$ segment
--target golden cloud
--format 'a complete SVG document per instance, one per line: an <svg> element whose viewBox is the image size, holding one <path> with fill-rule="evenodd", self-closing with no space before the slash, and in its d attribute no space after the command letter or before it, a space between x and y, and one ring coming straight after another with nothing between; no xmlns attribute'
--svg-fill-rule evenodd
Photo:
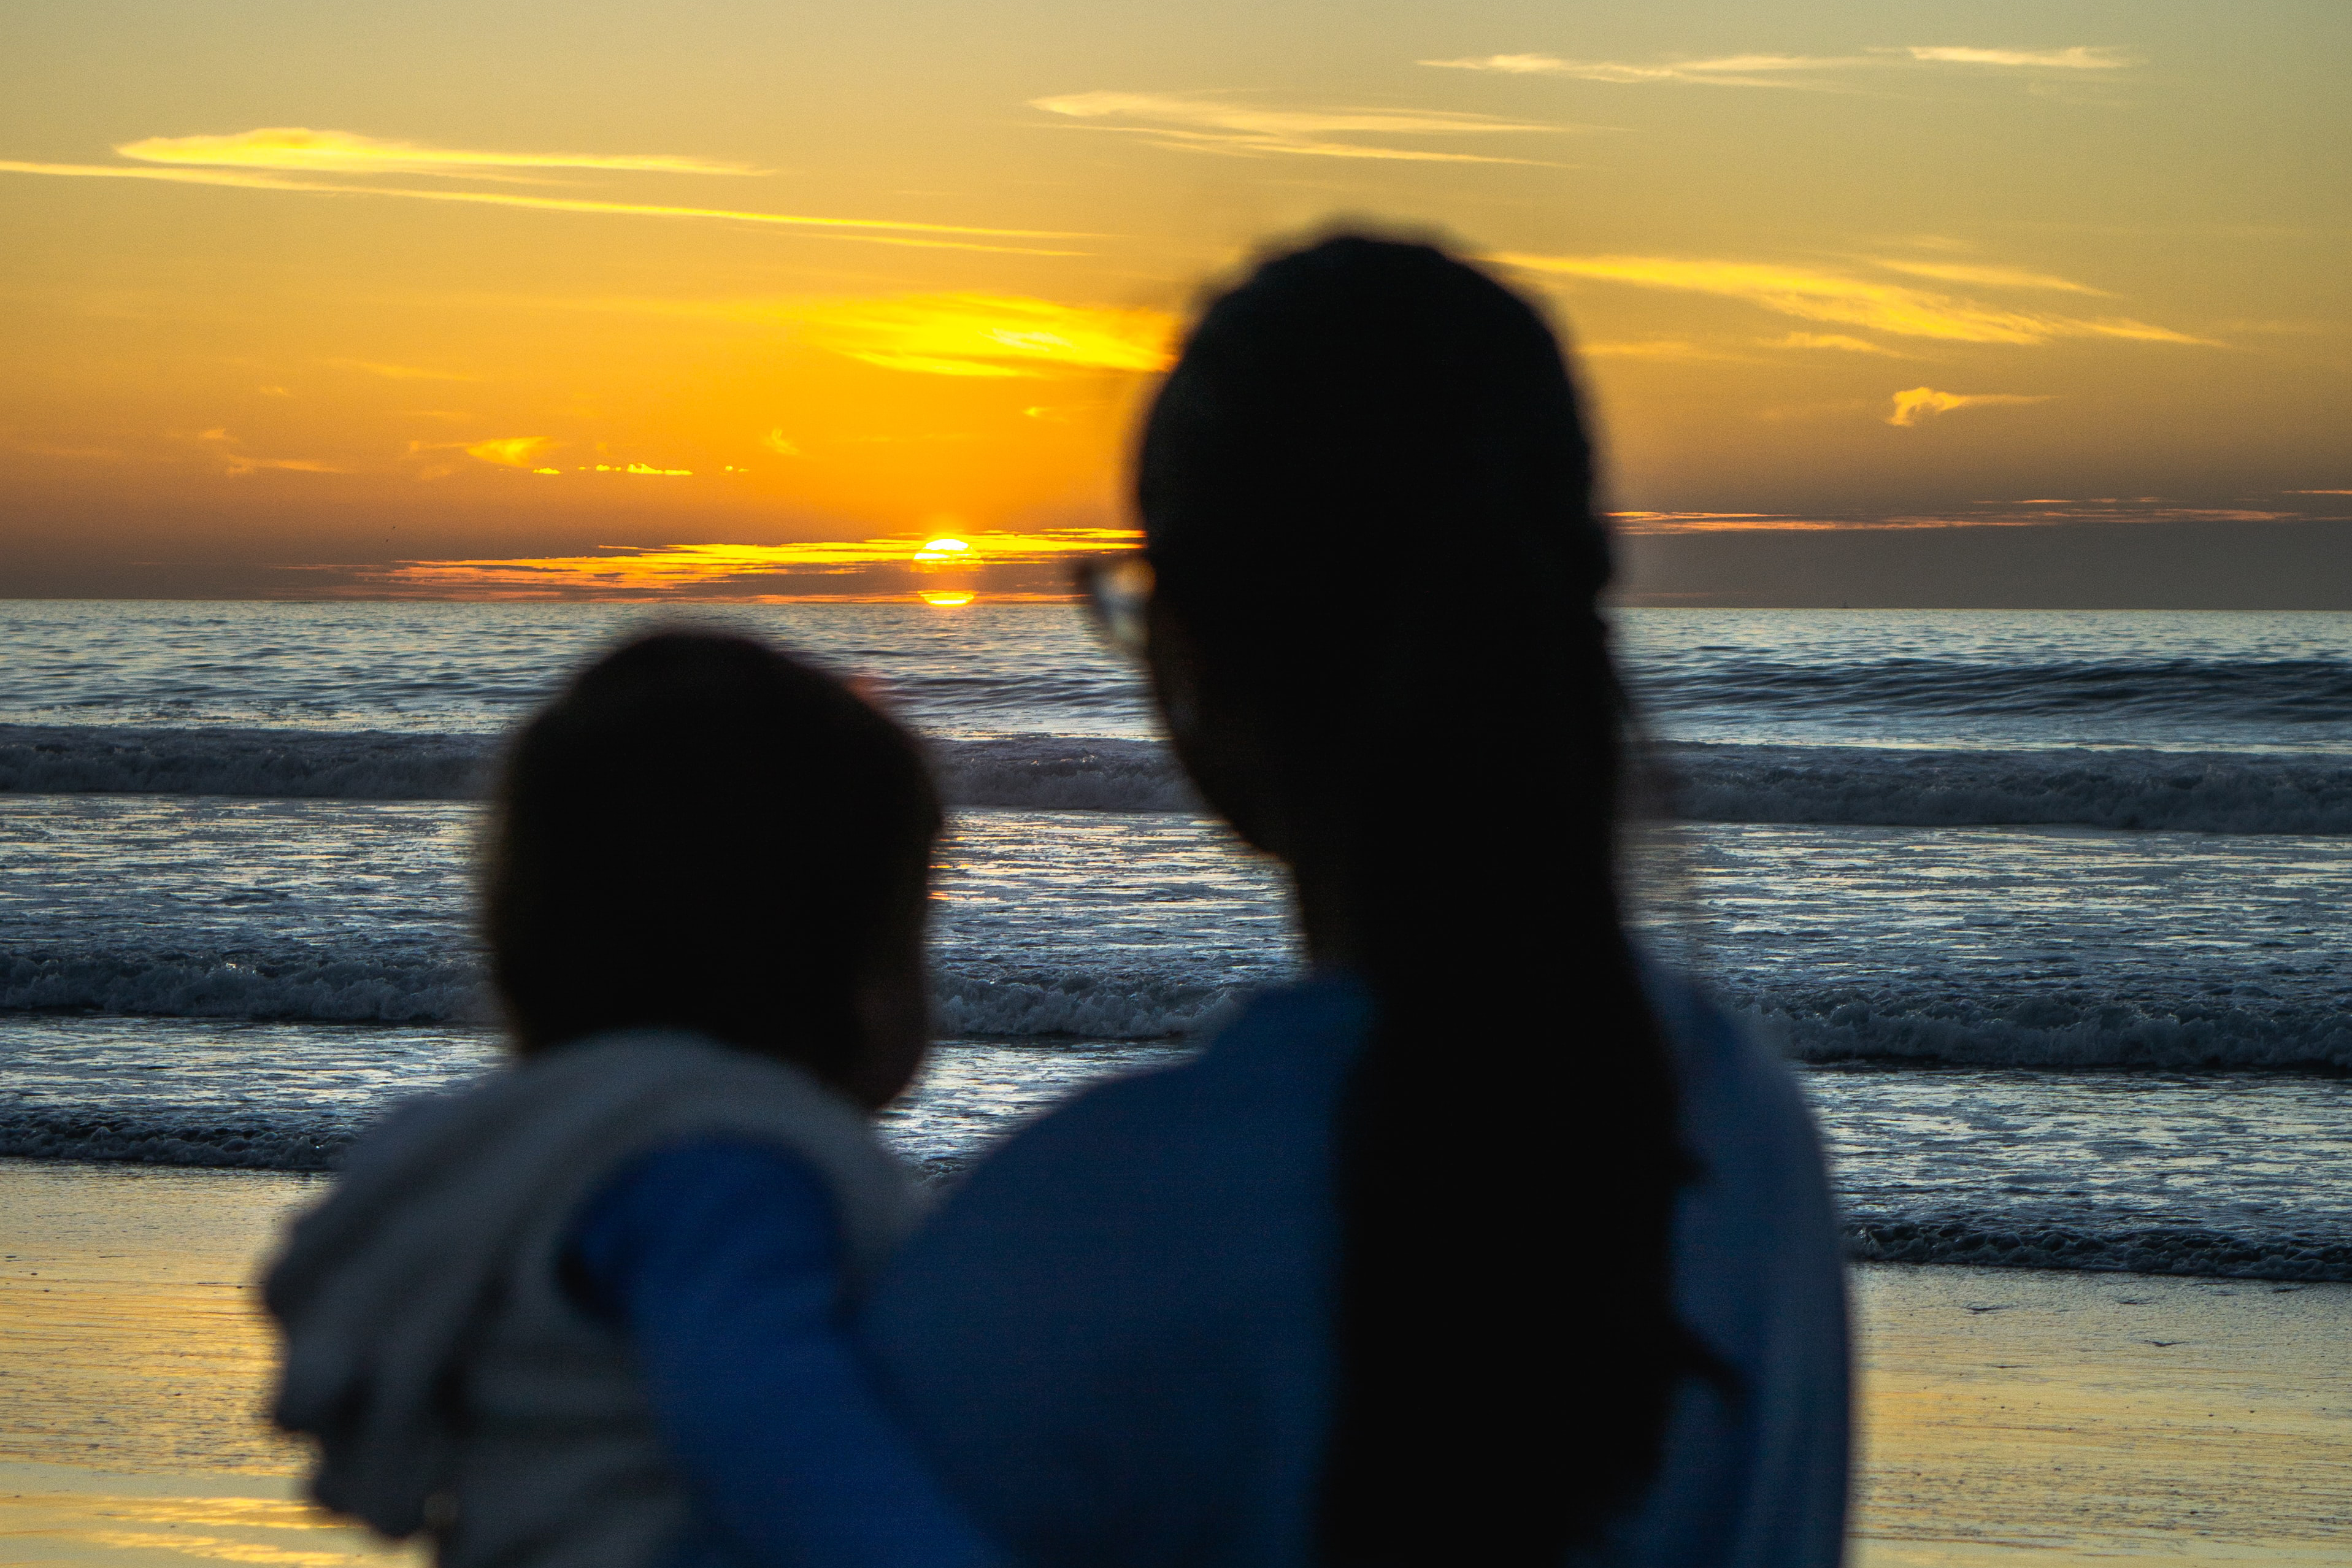
<svg viewBox="0 0 2352 1568"><path fill-rule="evenodd" d="M1675 83L1830 90L1833 83L1807 78L1842 71L1951 65L2076 71L2120 69L2138 62L2113 48L2083 46L2046 50L1989 48L1951 46L1916 46L1870 49L1860 54L1835 56L1752 54L1648 62L1580 60L1534 52L1416 61L1425 67L1518 75L1556 75L1576 79L1621 84Z"/></svg>
<svg viewBox="0 0 2352 1568"><path fill-rule="evenodd" d="M462 445L467 455L480 461L497 466L528 469L533 468L539 456L558 444L552 437L530 436L491 439Z"/></svg>
<svg viewBox="0 0 2352 1568"><path fill-rule="evenodd" d="M697 594L722 596L728 588L749 589L761 580L801 575L821 578L880 567L919 568L922 563L948 559L936 534L919 533L855 541L752 544L683 544L654 547L615 546L587 555L498 559L409 561L383 571L360 573L362 579L381 589L427 595L532 597ZM1142 535L1132 529L1083 528L1034 532L986 531L961 534L958 565L1034 565L1057 562L1076 554L1139 547Z"/></svg>
<svg viewBox="0 0 2352 1568"><path fill-rule="evenodd" d="M1765 347L1833 351L1865 353L1891 357L1906 357L1893 349L1846 334L1824 333L1792 331L1780 339L1764 341Z"/></svg>
<svg viewBox="0 0 2352 1568"><path fill-rule="evenodd" d="M2058 338L2104 338L2189 344L2209 342L2170 329L2127 318L2081 319L2011 310L1900 285L1790 266L1714 259L1627 256L1546 256L1513 253L1489 258L1496 264L1541 276L1563 276L1734 298L1798 319L1863 327L1896 335L1971 342L2035 345Z"/></svg>
<svg viewBox="0 0 2352 1568"><path fill-rule="evenodd" d="M1081 121L1128 121L1089 127L1141 135L1156 145L1180 150L1246 156L1289 155L1454 163L1522 163L1528 160L1328 139L1334 136L1355 134L1386 137L1482 135L1556 132L1570 128L1467 112L1367 109L1289 109L1264 107L1206 95L1096 91L1033 100L1030 107Z"/></svg>
<svg viewBox="0 0 2352 1568"><path fill-rule="evenodd" d="M292 127L268 127L226 134L147 138L116 146L117 154L144 163L338 174L423 174L468 178L495 178L510 170L581 170L749 176L765 172L741 163L670 155L515 153L446 148L341 131Z"/></svg>
<svg viewBox="0 0 2352 1568"><path fill-rule="evenodd" d="M2063 291L2099 297L2112 297L2107 291L2054 275L2000 266L1926 262L1887 258L1873 258L1875 266L1906 275L1940 281L1989 287Z"/></svg>
<svg viewBox="0 0 2352 1568"><path fill-rule="evenodd" d="M238 449L244 443L224 427L215 426L195 433L192 438L215 448L228 478L241 477L262 471L339 474L349 470L322 459L257 457Z"/></svg>
<svg viewBox="0 0 2352 1568"><path fill-rule="evenodd" d="M1912 59L1925 63L1976 65L2007 68L2076 70L2107 70L2124 68L2138 62L2111 47L2079 46L2057 49L2011 49L1946 46L1914 46L1903 51Z"/></svg>
<svg viewBox="0 0 2352 1568"><path fill-rule="evenodd" d="M1576 60L1541 54L1500 54L1484 57L1416 61L1425 67L1521 75L1557 75L1577 79L1615 83L1683 82L1728 86L1799 87L1809 84L1790 79L1787 74L1880 63L1869 57L1814 57L1753 54L1657 63Z"/></svg>
<svg viewBox="0 0 2352 1568"><path fill-rule="evenodd" d="M610 299L577 302L584 308L704 318L785 327L801 342L882 368L919 374L989 378L1032 377L1086 371L1154 372L1167 368L1181 326L1176 317L1157 310L1066 304L1028 296L951 294L761 299L709 301Z"/></svg>
<svg viewBox="0 0 2352 1568"><path fill-rule="evenodd" d="M1964 407L1983 405L2038 404L2051 400L2047 395L1997 394L1962 395L1943 392L1925 385L1894 393L1892 411L1885 422L1899 427L1913 427L1925 419Z"/></svg>
<svg viewBox="0 0 2352 1568"><path fill-rule="evenodd" d="M689 219L782 226L834 237L895 246L1060 257L1083 254L1066 249L986 243L998 238L1074 238L1067 232L1003 228L903 220L874 220L710 207L622 202L465 190L413 188L376 184L331 184L266 170L128 166L0 161L0 173L76 178L125 179L257 190L368 196L497 206L585 215Z"/></svg>

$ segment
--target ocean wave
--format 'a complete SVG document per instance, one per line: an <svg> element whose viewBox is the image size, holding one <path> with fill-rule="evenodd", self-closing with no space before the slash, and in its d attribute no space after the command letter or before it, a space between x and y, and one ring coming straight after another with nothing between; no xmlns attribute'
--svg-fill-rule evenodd
<svg viewBox="0 0 2352 1568"><path fill-rule="evenodd" d="M1202 805L1165 745L1154 741L1110 738L1081 739L1035 735L937 742L932 746L943 794L951 804L964 806L1123 812L1201 811Z"/></svg>
<svg viewBox="0 0 2352 1568"><path fill-rule="evenodd" d="M117 1110L81 1111L61 1109L0 1111L0 1157L54 1162L107 1163L198 1168L315 1172L332 1170L361 1129L352 1123L250 1117L211 1117L159 1111Z"/></svg>
<svg viewBox="0 0 2352 1568"><path fill-rule="evenodd" d="M267 957L137 952L0 953L0 1013L45 1012L252 1021L488 1026L497 1022L497 1009L475 966L390 951L341 955L290 949ZM940 1034L950 1037L1084 1037L1098 1039L1160 1039L1186 1034L1229 1000L1238 987L1200 980L1074 971L1041 971L998 978L948 971L934 979L934 1016Z"/></svg>
<svg viewBox="0 0 2352 1568"><path fill-rule="evenodd" d="M158 729L0 724L0 792L60 794L112 793L354 799L471 799L482 795L495 740L488 736L233 729Z"/></svg>
<svg viewBox="0 0 2352 1568"><path fill-rule="evenodd" d="M1848 1254L1856 1260L2244 1279L2300 1282L2352 1281L2352 1240L2294 1231L2245 1235L2192 1226L2144 1226L2106 1230L1990 1213L1919 1215L1849 1211L1843 1224ZM0 1111L0 1157L38 1161L301 1173L331 1172L365 1128L366 1119L257 1113L205 1114L158 1107L89 1109L48 1107ZM951 1180L981 1152L975 1148L910 1152L918 1169L930 1182Z"/></svg>
<svg viewBox="0 0 2352 1568"><path fill-rule="evenodd" d="M1728 984L1724 997L1751 1027L1801 1062L1881 1061L1993 1067L2352 1072L2352 1008L2331 995L2302 1001L2220 998L2189 991L2127 1001L2040 989L1987 997L1942 981L1880 987ZM44 1012L251 1021L493 1026L498 1015L477 966L432 952L385 946L341 952L291 945L265 955L120 952L0 952L0 1013ZM1152 1040L1201 1033L1268 973L1066 966L991 971L944 967L934 976L933 1006L939 1034L950 1037L1079 1037L1105 1040Z"/></svg>
<svg viewBox="0 0 2352 1568"><path fill-rule="evenodd" d="M2032 825L2245 835L2352 835L2352 756L2070 749L2001 752L1885 750L1871 747L1664 744L1654 753L1670 814L1696 822L1932 826ZM475 799L486 790L498 742L492 736L220 730L144 730L0 725L0 793L131 793L357 799ZM1150 739L1021 735L930 742L943 793L956 806L1116 812L1198 812L1202 805L1164 745Z"/></svg>
<svg viewBox="0 0 2352 1568"><path fill-rule="evenodd" d="M1703 648L1645 648L1634 664L1633 683L1646 710L1655 714L1717 712L1758 718L1853 720L1874 714L1969 720L1990 716L2010 722L2092 715L2142 723L2211 720L2236 725L2306 726L2352 723L2352 664L2339 658L2012 657L1999 662L1908 655L1858 661L1829 656L1809 663L1778 657L1732 656Z"/></svg>
<svg viewBox="0 0 2352 1568"><path fill-rule="evenodd" d="M2034 825L2241 835L2352 835L2352 757L2067 749L2005 752L1883 751L1871 747L1687 745L1661 747L1658 757L1675 816L1693 821L1772 824L1841 824L1915 826Z"/></svg>
<svg viewBox="0 0 2352 1568"><path fill-rule="evenodd" d="M266 958L183 953L60 952L0 952L0 1012L87 1012L116 1015L247 1020L295 1020L347 1023L490 1023L496 1013L473 966L390 952L356 955L297 952Z"/></svg>
<svg viewBox="0 0 2352 1568"><path fill-rule="evenodd" d="M2352 1009L2327 1003L2256 1006L2181 997L2159 1004L2079 998L2032 991L1990 1002L1954 992L1917 994L1891 990L1732 994L1743 1020L1794 1059L1811 1062L1874 1061L1958 1066L2049 1068L2115 1068L2189 1071L2230 1069L2352 1071Z"/></svg>
<svg viewBox="0 0 2352 1568"><path fill-rule="evenodd" d="M2134 1228L2105 1233L2063 1226L2006 1222L1997 1216L1909 1216L1848 1214L1844 1227L1849 1256L1863 1261L1959 1265L2315 1282L2352 1282L2352 1240L2296 1233L2246 1237L2198 1228Z"/></svg>
<svg viewBox="0 0 2352 1568"><path fill-rule="evenodd" d="M500 741L496 736L226 729L168 729L0 725L0 792L57 794L111 793L299 798L470 800L487 794ZM1139 812L1198 810L1198 802L1163 745L1142 739L1026 736L940 740L929 743L943 791L952 804L968 806Z"/></svg>

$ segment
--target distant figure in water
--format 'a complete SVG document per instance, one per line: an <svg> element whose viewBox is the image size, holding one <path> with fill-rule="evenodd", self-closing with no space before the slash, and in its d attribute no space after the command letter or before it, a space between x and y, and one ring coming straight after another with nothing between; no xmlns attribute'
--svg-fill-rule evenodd
<svg viewBox="0 0 2352 1568"><path fill-rule="evenodd" d="M1624 931L1616 860L1625 710L1597 599L1611 574L1587 441L1559 348L1534 310L1486 275L1426 246L1342 237L1271 260L1206 310L1149 416L1137 484L1149 568L1106 566L1091 581L1107 625L1139 646L1176 753L1212 807L1290 873L1311 971L1256 998L1189 1064L1100 1087L1014 1137L982 1162L887 1268L863 1315L867 1343L927 1454L1015 1561L1056 1568L1386 1568L1834 1564L1842 1556L1848 1464L1848 1358L1841 1247L1814 1132L1790 1073L1687 985L1644 964Z"/></svg>
<svg viewBox="0 0 2352 1568"><path fill-rule="evenodd" d="M277 1419L318 1439L317 1498L397 1539L427 1532L446 1568L691 1568L698 1563L984 1568L996 1555L940 1492L882 1406L848 1333L847 1298L915 1223L907 1175L877 1142L868 1114L905 1089L929 1043L922 950L929 870L940 810L913 739L835 679L761 644L733 637L667 633L625 646L583 672L523 730L508 760L488 837L486 937L517 1060L471 1085L397 1113L356 1146L331 1197L297 1224L267 1289L287 1340Z"/></svg>

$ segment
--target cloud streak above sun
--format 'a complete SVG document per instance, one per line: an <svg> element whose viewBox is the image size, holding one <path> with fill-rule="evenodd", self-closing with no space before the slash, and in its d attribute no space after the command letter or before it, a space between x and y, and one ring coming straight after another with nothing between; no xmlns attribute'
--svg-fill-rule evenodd
<svg viewBox="0 0 2352 1568"><path fill-rule="evenodd" d="M808 596L806 587L824 588L828 578L854 591L841 596L905 598L909 588L888 575L943 563L971 569L1053 565L1077 554L1132 549L1142 542L1139 531L1103 527L1031 531L992 531L963 533L952 556L936 548L930 533L918 533L853 541L749 544L719 543L607 547L596 553L567 556L410 561L354 574L373 592L494 598L635 597L669 594L698 597L765 597L801 581L791 596ZM855 592L861 585L879 593Z"/></svg>
<svg viewBox="0 0 2352 1568"><path fill-rule="evenodd" d="M224 136L155 138L123 144L117 152L140 161L119 165L0 160L0 173L66 178L115 179L343 196L355 195L582 215L683 219L781 227L873 244L1045 256L1074 256L1082 252L997 241L1081 238L1072 232L773 212L738 208L366 183L359 176L393 173L504 178L495 169L531 168L739 175L759 173L751 168L661 156L472 153L373 139L348 132L276 128ZM340 181L305 176L305 171L344 175Z"/></svg>
<svg viewBox="0 0 2352 1568"><path fill-rule="evenodd" d="M573 170L705 175L753 175L766 172L744 163L669 155L502 152L436 147L411 142L376 138L348 132L301 127L268 127L232 133L147 138L116 146L116 153L138 162L179 166L250 169L329 174L436 174L465 178L508 178L513 171Z"/></svg>
<svg viewBox="0 0 2352 1568"><path fill-rule="evenodd" d="M780 326L799 342L879 368L935 375L999 379L1097 372L1152 373L1171 364L1180 324L1175 317L1156 310L1066 304L1034 297L958 293L706 301L641 300L583 301L586 309L698 318Z"/></svg>
<svg viewBox="0 0 2352 1568"><path fill-rule="evenodd" d="M1616 84L1680 83L1721 86L1831 90L1836 84L1818 78L1859 70L1914 69L1922 67L1968 67L2035 72L2112 72L2138 63L2116 48L2084 46L2040 50L1956 46L1908 46L1874 48L1852 55L1817 56L1758 53L1643 62L1574 59L1534 52L1417 61L1424 67L1526 76L1549 76Z"/></svg>
<svg viewBox="0 0 2352 1568"><path fill-rule="evenodd" d="M2037 404L2052 400L2045 395L1982 394L1968 395L1948 393L1924 385L1897 392L1892 395L1892 409L1885 423L1899 427L1913 427L1928 418L1966 407L1990 405L2018 405Z"/></svg>
<svg viewBox="0 0 2352 1568"><path fill-rule="evenodd" d="M1307 156L1443 163L1526 163L1532 160L1399 145L1394 138L1558 133L1570 127L1458 111L1347 108L1306 109L1268 107L1207 94L1096 91L1033 100L1030 107L1084 123L1087 129L1137 135L1154 145L1175 150L1234 156ZM1378 137L1377 142L1334 140L1346 136Z"/></svg>
<svg viewBox="0 0 2352 1568"><path fill-rule="evenodd" d="M1860 327L1902 337L2030 346L2058 339L2099 338L2182 344L2210 342L2162 326L2125 317L2081 318L2020 310L1875 279L1794 266L1719 259L1616 255L1563 256L1502 254L1488 258L1499 265L1540 277L1567 277L1735 299L1796 319ZM1979 278L2001 270L1977 268Z"/></svg>

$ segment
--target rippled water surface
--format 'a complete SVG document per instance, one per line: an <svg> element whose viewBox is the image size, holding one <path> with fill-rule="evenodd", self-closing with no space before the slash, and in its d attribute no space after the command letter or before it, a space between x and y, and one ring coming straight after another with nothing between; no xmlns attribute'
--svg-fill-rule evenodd
<svg viewBox="0 0 2352 1568"><path fill-rule="evenodd" d="M1833 1149L1855 1247L1867 1256L2352 1279L2352 616L1643 611L1621 617L1630 678L1683 825L1643 837L1634 881L1648 940L1801 1061ZM587 655L648 621L640 610L600 606L17 604L0 607L0 1153L318 1169L390 1099L479 1068L496 1051L470 929L476 801L499 734ZM1096 1075L1176 1060L1228 1005L1298 965L1278 878L1204 818L1154 735L1135 669L1100 647L1068 605L795 605L703 612L873 679L929 742L955 813L934 903L934 1006L947 1044L890 1134L938 1169ZM1549 1137L1579 1107L1515 1106L1507 1135Z"/></svg>

